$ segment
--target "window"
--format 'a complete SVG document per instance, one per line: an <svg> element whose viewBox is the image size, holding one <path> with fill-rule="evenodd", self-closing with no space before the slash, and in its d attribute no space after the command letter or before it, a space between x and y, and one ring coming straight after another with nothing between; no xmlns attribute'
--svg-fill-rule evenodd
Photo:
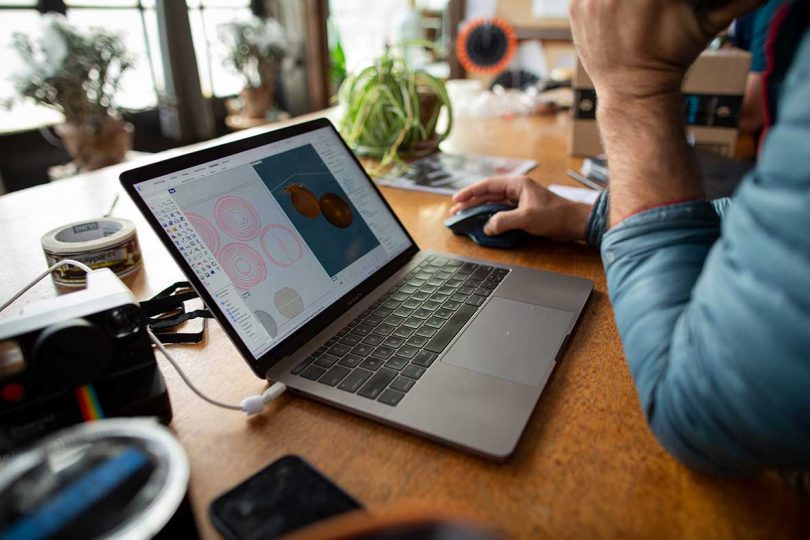
<svg viewBox="0 0 810 540"><path fill-rule="evenodd" d="M81 27L102 27L120 34L134 58L134 67L124 75L117 100L121 108L137 110L156 106L165 87L164 66L161 49L155 0L64 0L52 4L61 4L68 20ZM251 16L250 0L187 0L188 13L203 95L220 97L238 94L244 85L242 79L223 66L224 53L217 36L217 26L222 23ZM13 33L18 31L34 35L40 26L40 0L0 0L0 54L8 54ZM18 131L61 121L61 115L46 107L16 102L10 111L0 106L0 132ZM0 101L16 95L11 81L6 76L0 76Z"/></svg>
<svg viewBox="0 0 810 540"><path fill-rule="evenodd" d="M409 0L378 0L374 2L359 2L355 0L330 0L330 16L334 22L346 57L346 67L349 72L368 65L382 53L386 44L394 44L400 41L399 36L404 32L403 27L411 23L408 19ZM413 7L418 11L442 11L446 9L449 0L416 0Z"/></svg>
<svg viewBox="0 0 810 540"><path fill-rule="evenodd" d="M226 68L223 64L224 53L217 35L217 25L237 19L245 19L251 17L250 0L187 0L190 23L203 95L221 97L238 94L244 86L243 79Z"/></svg>
<svg viewBox="0 0 810 540"><path fill-rule="evenodd" d="M142 109L156 106L158 102L158 94L164 90L163 70L154 0L65 0L67 19L81 27L101 27L119 34L135 59L133 68L126 73L121 82L120 91L116 99L121 107L129 109Z"/></svg>

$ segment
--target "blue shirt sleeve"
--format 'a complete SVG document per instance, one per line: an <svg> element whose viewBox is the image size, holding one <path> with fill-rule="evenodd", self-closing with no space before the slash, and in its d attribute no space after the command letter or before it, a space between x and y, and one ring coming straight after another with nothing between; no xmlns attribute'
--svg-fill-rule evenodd
<svg viewBox="0 0 810 540"><path fill-rule="evenodd" d="M609 290L626 357L650 427L666 450L692 468L720 474L743 474L767 468L793 469L810 465L810 233L810 34L806 34L781 93L778 124L769 132L756 170L744 180L732 204L717 208L708 202L686 203L654 209L629 218L604 234L601 248Z"/></svg>

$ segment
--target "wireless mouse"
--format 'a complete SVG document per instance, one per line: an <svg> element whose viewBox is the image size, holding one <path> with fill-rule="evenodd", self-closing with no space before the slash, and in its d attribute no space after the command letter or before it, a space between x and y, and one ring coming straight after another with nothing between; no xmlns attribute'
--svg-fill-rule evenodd
<svg viewBox="0 0 810 540"><path fill-rule="evenodd" d="M443 224L456 234L461 235L466 235L477 244L481 246L506 249L516 247L526 238L527 232L520 230L512 230L496 236L488 236L483 231L484 226L491 216L499 212L512 210L516 207L503 204L486 204L466 209L445 220Z"/></svg>

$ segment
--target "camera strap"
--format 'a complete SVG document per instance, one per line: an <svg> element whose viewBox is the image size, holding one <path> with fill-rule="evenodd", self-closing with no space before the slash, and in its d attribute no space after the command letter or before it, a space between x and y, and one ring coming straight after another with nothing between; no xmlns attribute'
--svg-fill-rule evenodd
<svg viewBox="0 0 810 540"><path fill-rule="evenodd" d="M173 284L149 299L139 303L147 319L147 323L157 338L164 343L198 343L202 340L205 329L205 319L213 318L213 314L206 308L198 309L191 311L186 310L185 302L199 298L199 296L187 281L181 281ZM203 325L199 332L176 332L172 330L183 323L198 318L203 319Z"/></svg>

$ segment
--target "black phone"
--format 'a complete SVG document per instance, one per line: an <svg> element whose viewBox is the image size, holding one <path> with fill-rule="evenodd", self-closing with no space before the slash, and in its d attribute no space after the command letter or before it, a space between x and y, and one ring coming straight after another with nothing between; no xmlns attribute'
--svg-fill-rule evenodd
<svg viewBox="0 0 810 540"><path fill-rule="evenodd" d="M210 519L219 532L228 540L247 540L275 538L316 522L342 513L363 508L358 502L300 457L291 455L279 459L213 501L209 508Z"/></svg>

